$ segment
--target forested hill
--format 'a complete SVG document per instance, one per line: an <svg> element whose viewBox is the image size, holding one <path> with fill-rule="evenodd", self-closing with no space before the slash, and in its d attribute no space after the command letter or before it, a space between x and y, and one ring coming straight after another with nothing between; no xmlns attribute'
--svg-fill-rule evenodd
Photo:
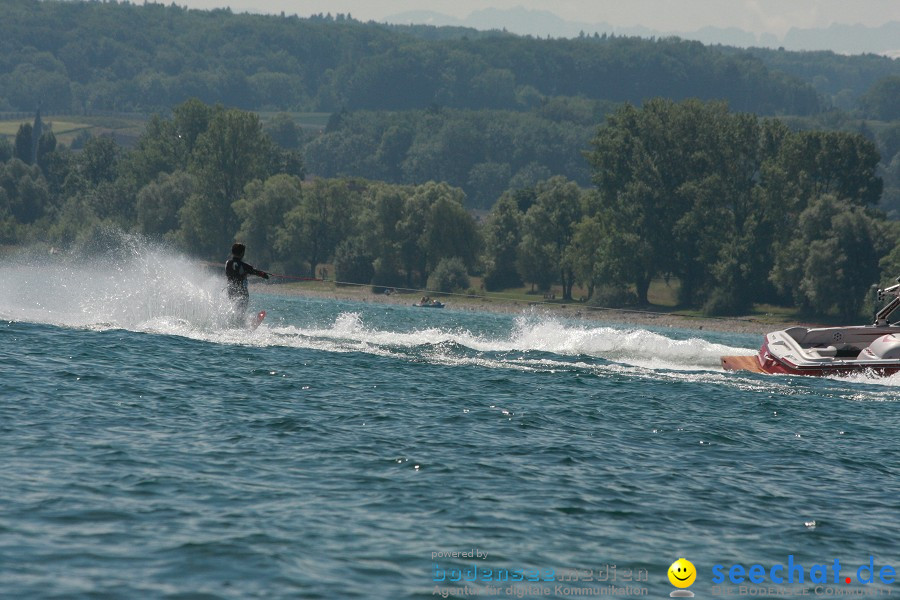
<svg viewBox="0 0 900 600"><path fill-rule="evenodd" d="M734 48L722 47L719 49L727 54L750 54L759 58L770 69L794 76L811 83L829 104L841 109L850 110L857 108L857 100L866 93L880 80L893 77L900 77L900 60L873 54L847 56L828 51L796 52L763 48L754 48L746 50Z"/></svg>
<svg viewBox="0 0 900 600"><path fill-rule="evenodd" d="M0 110L32 111L39 103L49 112L75 112L99 110L144 111L166 110L190 98L252 110L388 110L421 109L433 106L474 109L525 109L548 97L573 96L638 103L651 97L725 99L734 110L768 114L810 114L821 110L821 99L810 84L772 69L750 53L730 53L689 41L586 36L578 39L545 39L500 35L431 40L379 24L357 22L348 16L301 18L293 16L233 14L228 10L198 11L172 5L22 0L4 0L0 5Z"/></svg>

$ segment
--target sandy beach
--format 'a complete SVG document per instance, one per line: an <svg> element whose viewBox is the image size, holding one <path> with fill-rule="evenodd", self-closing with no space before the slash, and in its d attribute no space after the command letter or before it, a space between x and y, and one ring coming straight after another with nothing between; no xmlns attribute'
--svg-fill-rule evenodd
<svg viewBox="0 0 900 600"><path fill-rule="evenodd" d="M499 297L475 297L450 295L437 297L447 305L445 309L482 312L500 312L514 314L529 312L567 318L582 319L615 324L685 329L709 330L723 332L761 334L792 325L755 316L737 317L719 317L697 316L663 311L618 309L594 307L581 303L564 304L557 302L537 300L531 302ZM422 297L416 293L374 294L369 286L339 286L332 289L318 289L302 284L255 284L254 288L263 293L280 294L363 302L410 305L415 303Z"/></svg>

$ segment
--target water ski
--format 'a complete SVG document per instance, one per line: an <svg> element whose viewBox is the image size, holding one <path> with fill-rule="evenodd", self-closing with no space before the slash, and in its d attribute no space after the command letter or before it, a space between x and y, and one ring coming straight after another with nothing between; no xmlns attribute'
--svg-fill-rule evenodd
<svg viewBox="0 0 900 600"><path fill-rule="evenodd" d="M253 317L250 318L250 326L251 330L255 330L262 322L266 316L267 312L263 310Z"/></svg>

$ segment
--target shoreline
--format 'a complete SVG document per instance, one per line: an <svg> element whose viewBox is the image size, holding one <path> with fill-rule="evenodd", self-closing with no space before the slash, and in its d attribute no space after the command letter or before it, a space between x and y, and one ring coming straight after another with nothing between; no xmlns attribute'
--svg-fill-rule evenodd
<svg viewBox="0 0 900 600"><path fill-rule="evenodd" d="M649 326L663 328L761 335L776 330L785 328L793 324L765 320L764 318L752 316L738 317L719 317L697 316L648 310L593 307L579 303L563 304L550 302L484 297L459 297L436 295L446 306L448 310L518 314L528 311L539 311L550 316L593 321L622 325ZM332 290L304 289L297 284L266 284L258 283L253 285L259 292L281 295L382 304L411 305L418 300L418 293L374 294L368 286L336 288Z"/></svg>

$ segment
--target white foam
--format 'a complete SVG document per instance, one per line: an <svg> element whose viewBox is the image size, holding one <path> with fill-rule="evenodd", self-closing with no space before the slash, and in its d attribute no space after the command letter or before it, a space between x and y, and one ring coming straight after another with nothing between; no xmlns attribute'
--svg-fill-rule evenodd
<svg viewBox="0 0 900 600"><path fill-rule="evenodd" d="M145 332L178 335L215 342L306 347L334 351L366 351L382 354L417 348L436 361L473 360L464 353L523 353L542 352L566 357L587 356L647 368L692 369L718 369L720 355L744 351L696 338L680 340L642 329L621 330L610 327L571 324L544 317L520 317L510 331L491 336L461 328L424 327L412 330L377 329L367 326L360 312L343 312L330 323L303 326L286 323L279 326L264 325L255 335L229 329L232 308L224 294L222 276L196 261L135 237L123 236L115 251L91 255L76 254L35 256L6 260L0 267L0 318L70 327L100 329L117 328ZM510 366L527 364L518 359L489 357L488 361L503 360Z"/></svg>
<svg viewBox="0 0 900 600"><path fill-rule="evenodd" d="M746 354L748 349L731 347L711 342L698 337L682 340L676 339L644 329L622 329L603 326L573 326L551 319L534 322L527 319L520 319L512 342L518 349L537 350L566 355L587 355L643 367L680 369L687 368L720 368L720 356L730 354Z"/></svg>
<svg viewBox="0 0 900 600"><path fill-rule="evenodd" d="M698 337L683 339L644 329L622 328L529 315L517 318L511 328L477 332L461 327L409 326L424 315L417 311L400 325L380 328L367 325L365 312L347 311L317 323L302 322L306 311L284 314L253 332L230 327L232 306L225 296L221 273L166 248L131 239L115 252L88 256L76 254L6 259L0 266L0 318L78 328L105 329L116 328L149 333L175 335L216 343L303 348L328 352L360 352L406 360L424 360L436 364L541 372L574 371L645 378L711 382L784 393L797 392L788 379L775 377L763 382L759 377L722 373L719 360L722 355L752 353L752 349L731 347ZM900 375L880 378L857 374L834 380L835 385L862 384L900 387Z"/></svg>
<svg viewBox="0 0 900 600"><path fill-rule="evenodd" d="M143 242L126 244L115 253L89 255L71 254L15 257L4 261L0 269L0 319L51 324L68 327L101 329L114 328L171 333L181 333L191 329L218 329L226 325L232 307L225 297L222 278L207 271L200 262Z"/></svg>
<svg viewBox="0 0 900 600"><path fill-rule="evenodd" d="M900 373L896 373L889 376L884 376L878 375L870 371L863 371L846 375L828 377L831 379L840 382L861 383L886 387L900 387Z"/></svg>

